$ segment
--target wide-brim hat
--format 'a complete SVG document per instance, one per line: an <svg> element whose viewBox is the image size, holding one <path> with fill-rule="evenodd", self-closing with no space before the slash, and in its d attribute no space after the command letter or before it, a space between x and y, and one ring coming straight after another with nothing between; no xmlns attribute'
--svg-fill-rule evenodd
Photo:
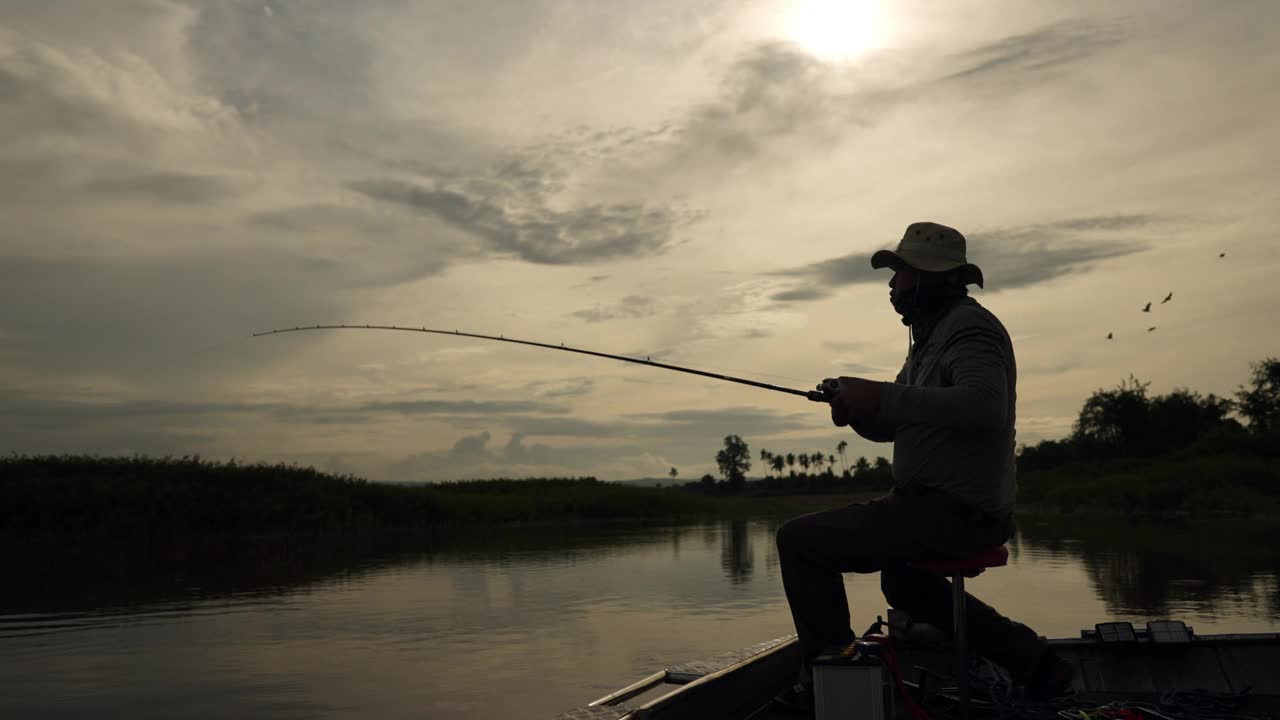
<svg viewBox="0 0 1280 720"><path fill-rule="evenodd" d="M966 260L966 241L963 235L953 228L930 222L916 222L908 226L896 250L880 250L871 255L872 268L890 268L897 270L905 267L928 272L946 272L959 269L962 283L983 286L983 275L979 267Z"/></svg>

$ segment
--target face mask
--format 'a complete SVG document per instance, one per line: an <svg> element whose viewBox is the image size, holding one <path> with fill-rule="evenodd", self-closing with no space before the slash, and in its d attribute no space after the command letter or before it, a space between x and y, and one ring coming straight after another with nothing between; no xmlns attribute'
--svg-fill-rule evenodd
<svg viewBox="0 0 1280 720"><path fill-rule="evenodd" d="M901 317L901 322L905 325L911 325L914 318L914 314L913 310L917 308L919 286L906 290L901 290L897 288L892 288L890 294L890 301L894 309Z"/></svg>
<svg viewBox="0 0 1280 720"><path fill-rule="evenodd" d="M962 284L933 284L919 285L907 290L891 289L890 301L897 313L902 316L901 320L903 324L909 326L941 310L956 298L966 295L967 291Z"/></svg>

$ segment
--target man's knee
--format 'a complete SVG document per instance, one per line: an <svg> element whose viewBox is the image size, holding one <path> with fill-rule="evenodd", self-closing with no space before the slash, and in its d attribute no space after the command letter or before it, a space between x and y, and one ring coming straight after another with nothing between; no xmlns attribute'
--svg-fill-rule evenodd
<svg viewBox="0 0 1280 720"><path fill-rule="evenodd" d="M776 543L780 554L790 551L796 551L807 544L812 535L809 529L809 520L812 514L795 517L784 523L778 530L776 534Z"/></svg>
<svg viewBox="0 0 1280 720"><path fill-rule="evenodd" d="M796 542L796 537L800 532L798 524L799 518L794 518L784 523L777 531L775 538L776 543L779 553L784 553L795 546Z"/></svg>

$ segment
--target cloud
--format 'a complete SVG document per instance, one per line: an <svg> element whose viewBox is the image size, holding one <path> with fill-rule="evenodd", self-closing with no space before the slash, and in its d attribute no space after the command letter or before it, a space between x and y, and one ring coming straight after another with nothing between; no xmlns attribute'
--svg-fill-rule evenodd
<svg viewBox="0 0 1280 720"><path fill-rule="evenodd" d="M594 204L567 210L552 210L534 193L513 193L503 197L492 197L438 180L430 187L392 179L371 179L348 183L350 188L373 199L405 207L439 220L481 240L490 251L500 255L511 255L532 263L554 265L585 264L609 259L660 255L672 244L674 230L696 218L696 214L665 207L630 203Z"/></svg>
<svg viewBox="0 0 1280 720"><path fill-rule="evenodd" d="M777 293L771 296L771 299L780 302L807 301L820 299L826 297L829 293L826 291L814 288L797 288Z"/></svg>
<svg viewBox="0 0 1280 720"><path fill-rule="evenodd" d="M278 402L223 402L132 400L75 400L42 398L11 392L0 404L1 414L19 418L30 427L51 429L106 425L147 418L155 420L184 418L191 419L231 415L254 415L292 422L311 422L317 424L365 424L387 415L419 417L470 415L478 416L515 415L526 413L569 414L567 406L537 401L478 401L462 400L375 401L346 404L298 404Z"/></svg>
<svg viewBox="0 0 1280 720"><path fill-rule="evenodd" d="M625 446L567 445L550 445L542 443L527 443L525 434L513 433L501 448L489 446L494 436L487 428L476 433L463 436L448 450L415 453L389 463L380 473L390 479L405 481L431 481L510 477L595 475L604 479L614 479L631 476L639 470L640 474L659 474L671 466L667 458L638 448Z"/></svg>
<svg viewBox="0 0 1280 720"><path fill-rule="evenodd" d="M877 366L868 365L855 361L837 358L830 361L830 365L838 368L839 373L843 375L874 375L891 372L888 368Z"/></svg>
<svg viewBox="0 0 1280 720"><path fill-rule="evenodd" d="M1021 288L1049 281L1070 273L1087 272L1096 262L1141 252L1150 246L1145 237L1153 232L1152 228L1167 219L1144 213L1061 219L1044 223L978 231L967 236L968 259L983 269L986 293ZM771 295L776 301L789 302L823 299L832 296L838 288L871 283L887 283L890 271L871 269L869 253L854 253L801 267L772 272L768 275L802 279L802 284Z"/></svg>
<svg viewBox="0 0 1280 720"><path fill-rule="evenodd" d="M862 351L868 349L868 343L860 341L835 341L827 340L822 343L824 347L839 351Z"/></svg>
<svg viewBox="0 0 1280 720"><path fill-rule="evenodd" d="M570 286L575 289L586 287L593 284L599 283L609 278L611 276L603 273L598 275L590 275L585 282L574 284L576 285Z"/></svg>
<svg viewBox="0 0 1280 720"><path fill-rule="evenodd" d="M969 258L983 269L988 288L995 290L1021 288L1048 281L1070 273L1086 272L1098 261L1120 257L1141 252L1151 245L1146 239L1155 233L1152 226L1159 225L1165 218L1142 214L1131 214L1067 219L1034 225L1010 227L974 233L969 244L973 248ZM1102 238L1096 236L1109 233L1138 233L1114 235Z"/></svg>
<svg viewBox="0 0 1280 720"><path fill-rule="evenodd" d="M364 7L323 0L303 6L287 3L274 4L270 15L251 3L202 2L186 36L201 82L217 90L220 99L254 124L323 119L327 124L349 130L359 125L359 116L373 117L382 107L375 67L377 46L369 36Z"/></svg>
<svg viewBox="0 0 1280 720"><path fill-rule="evenodd" d="M788 45L770 44L755 47L728 68L717 99L695 107L674 133L675 140L684 148L724 158L741 158L757 154L764 145L785 137L801 134L827 136L857 118L856 104L844 102L834 85L835 77L830 67Z"/></svg>
<svg viewBox="0 0 1280 720"><path fill-rule="evenodd" d="M515 433L545 437L606 438L620 438L637 431L634 423L624 420L597 421L573 416L525 416L513 414L503 418L503 426Z"/></svg>
<svg viewBox="0 0 1280 720"><path fill-rule="evenodd" d="M156 172L134 175L102 178L86 183L85 188L94 194L125 195L166 202L186 204L208 203L235 195L238 191L237 185L225 178L213 175L173 172Z"/></svg>
<svg viewBox="0 0 1280 720"><path fill-rule="evenodd" d="M396 225L391 219L364 209L330 203L314 203L253 212L243 219L246 225L260 229L301 233L308 233L336 228L341 228L369 235L389 233Z"/></svg>
<svg viewBox="0 0 1280 720"><path fill-rule="evenodd" d="M525 385L523 389L540 398L563 398L587 396L595 391L595 381L590 378L579 378L570 380L554 381L538 381Z"/></svg>
<svg viewBox="0 0 1280 720"><path fill-rule="evenodd" d="M773 171L800 158L802 152L829 146L853 129L868 127L881 111L884 90L867 77L846 72L818 60L794 46L783 43L766 43L749 48L725 69L714 97L694 104L653 131L627 136L627 142L612 149L619 154L630 153L642 176L678 177L690 174L714 173L718 176L728 167L748 163L767 156Z"/></svg>
<svg viewBox="0 0 1280 720"><path fill-rule="evenodd" d="M257 343L249 353L195 353L192 349L206 347L217 340L247 339L252 331L299 324L300 319L340 317L349 311L349 292L365 287L379 287L441 271L447 264L449 253L423 253L403 261L384 251L348 254L326 250L333 258L255 245L247 251L218 242L213 232L187 232L187 241L209 240L196 249L174 250L166 254L130 256L122 253L96 257L102 250L76 257L0 256L0 328L26 338L14 351L19 364L52 372L85 371L153 381L217 369L223 372L244 371L276 353L291 353L285 346ZM75 233L70 238L85 247L95 247L94 236ZM0 231L0 245L18 234L13 228Z"/></svg>
<svg viewBox="0 0 1280 720"><path fill-rule="evenodd" d="M486 448L491 436L487 430L475 435L465 435L457 440L449 450L447 456L450 460L491 459L492 455Z"/></svg>
<svg viewBox="0 0 1280 720"><path fill-rule="evenodd" d="M648 131L620 130L597 139L608 142L606 154L660 156L660 172L716 171L767 156L773 170L802 156L799 151L830 148L851 132L869 129L896 108L914 106L923 95L943 87L972 88L982 83L1005 93L1016 83L1044 81L1043 73L1092 57L1123 42L1130 34L1123 20L1111 24L1065 21L965 50L941 63L932 62L916 48L883 52L876 62L845 67L820 61L798 47L785 43L762 43L748 49L725 69L714 98L692 105L676 117ZM902 69L901 74L880 68Z"/></svg>
<svg viewBox="0 0 1280 720"><path fill-rule="evenodd" d="M245 259L232 250L206 251L178 257L80 257L68 259L0 256L0 326L25 338L19 349L18 364L52 373L85 372L107 375L119 374L153 382L210 371L218 362L220 371L244 370L272 354L271 346L256 346L253 353L183 353L219 340L247 340L254 327L274 322L293 325L298 317L335 314L342 304L335 288L341 287L345 268L325 261L264 249ZM10 234L0 230L0 240Z"/></svg>
<svg viewBox="0 0 1280 720"><path fill-rule="evenodd" d="M717 409L697 409L631 414L614 419L596 420L548 411L539 405L543 414L534 415L511 412L504 414L501 420L503 429L524 436L593 439L611 439L620 442L661 440L665 447L675 448L717 446L726 434L769 435L812 428L815 422L813 415L807 412L784 413L772 410L747 406L735 406ZM448 423L469 423L473 426L481 419L490 428L494 423L476 414L468 418L458 417L444 418ZM742 392L760 392L744 388Z"/></svg>
<svg viewBox="0 0 1280 720"><path fill-rule="evenodd" d="M175 134L196 138L206 133L217 134L237 127L239 120L236 110L182 85L167 74L170 69L140 54L104 50L85 45L43 42L41 32L28 36L0 27L0 97L6 99L7 112L0 119L7 131L22 129L28 133L26 145L54 154L73 148L83 161L86 156L115 156L123 160L137 153L153 154L152 146ZM166 5L145 24L163 26L183 23L186 11ZM140 27L140 38L149 28ZM48 142L59 137L62 143Z"/></svg>
<svg viewBox="0 0 1280 720"><path fill-rule="evenodd" d="M956 55L954 59L963 68L946 76L943 81L966 80L998 80L1005 83L1034 73L1038 73L1087 58L1119 44L1130 36L1125 25L1119 22L1108 24L1072 20L1065 21L1029 32L1008 36Z"/></svg>
<svg viewBox="0 0 1280 720"><path fill-rule="evenodd" d="M632 295L621 298L617 303L610 307L603 307L597 306L593 308L580 310L568 314L591 323L615 319L631 319L652 316L656 311L656 305L654 299L650 297Z"/></svg>
<svg viewBox="0 0 1280 720"><path fill-rule="evenodd" d="M814 414L805 412L785 413L748 406L733 406L716 409L695 409L675 410L658 413L639 413L630 417L649 422L648 430L660 430L663 435L693 436L703 438L709 435L722 437L729 434L748 435L765 435L812 428L814 423ZM741 392L748 392L749 388L743 387ZM750 392L760 392L751 388Z"/></svg>

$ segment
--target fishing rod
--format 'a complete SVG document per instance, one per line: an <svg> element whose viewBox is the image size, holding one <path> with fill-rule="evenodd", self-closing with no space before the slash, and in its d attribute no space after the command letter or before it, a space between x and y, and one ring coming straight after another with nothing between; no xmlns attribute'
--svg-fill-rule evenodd
<svg viewBox="0 0 1280 720"><path fill-rule="evenodd" d="M649 357L642 359L570 347L563 343L557 345L532 341L466 332L391 325L353 325L340 324L332 325L299 326L253 333L253 337L290 332L329 329L361 329L406 331L475 338L513 343L596 356L697 375L805 397L814 402L828 402L840 388L839 380L832 378L824 379L815 390L804 391L757 381L652 361Z"/></svg>

